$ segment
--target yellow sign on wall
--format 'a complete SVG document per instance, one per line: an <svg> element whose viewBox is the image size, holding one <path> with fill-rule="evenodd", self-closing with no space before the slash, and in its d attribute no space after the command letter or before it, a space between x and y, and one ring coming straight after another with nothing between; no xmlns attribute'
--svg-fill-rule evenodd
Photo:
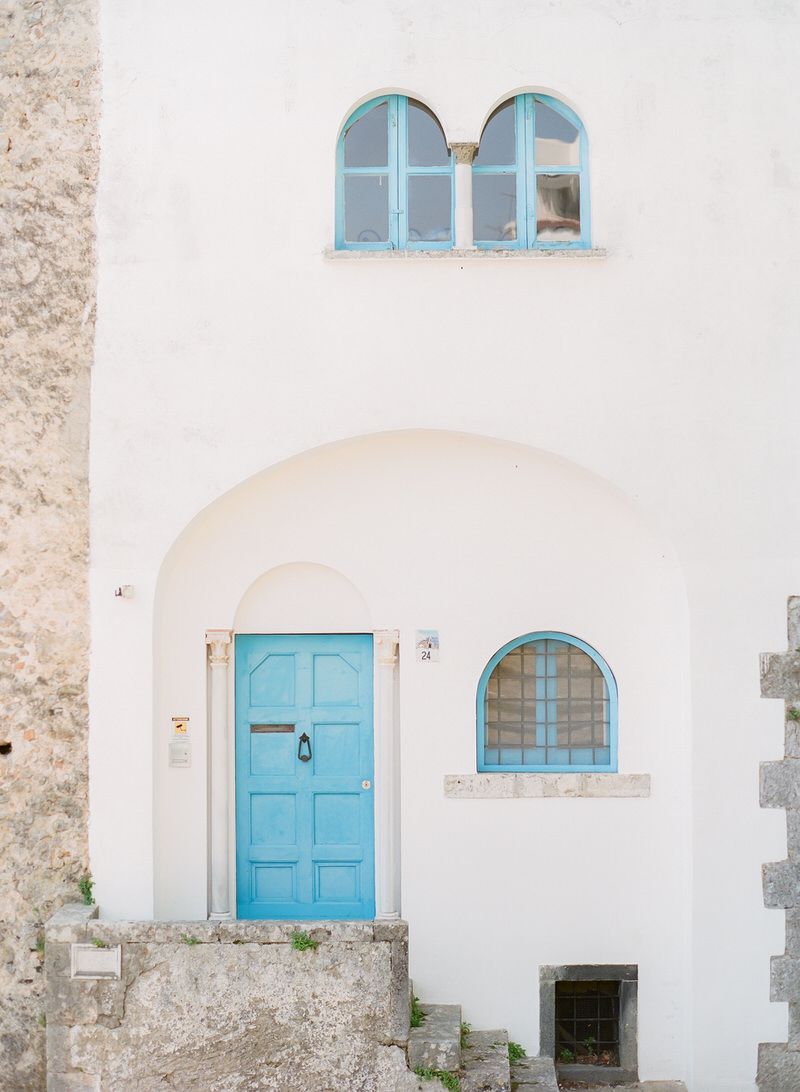
<svg viewBox="0 0 800 1092"><path fill-rule="evenodd" d="M189 717L185 716L174 716L171 718L172 722L172 736L178 738L185 738L189 733Z"/></svg>

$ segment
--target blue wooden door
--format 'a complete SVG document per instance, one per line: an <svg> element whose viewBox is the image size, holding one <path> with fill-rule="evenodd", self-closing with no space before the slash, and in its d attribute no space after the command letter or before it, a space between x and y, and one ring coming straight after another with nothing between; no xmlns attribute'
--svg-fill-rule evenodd
<svg viewBox="0 0 800 1092"><path fill-rule="evenodd" d="M236 751L237 907L239 919L368 919L374 917L373 670L372 635L240 635L236 637Z"/></svg>

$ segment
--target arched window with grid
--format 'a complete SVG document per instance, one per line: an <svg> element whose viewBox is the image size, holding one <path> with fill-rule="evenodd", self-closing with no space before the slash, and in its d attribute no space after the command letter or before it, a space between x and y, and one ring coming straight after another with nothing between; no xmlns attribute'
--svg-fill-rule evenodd
<svg viewBox="0 0 800 1092"><path fill-rule="evenodd" d="M484 127L473 169L473 227L476 246L483 248L529 249L588 249L591 245L588 167L588 144L585 129L575 112L552 96L527 93L506 101L493 111Z"/></svg>
<svg viewBox="0 0 800 1092"><path fill-rule="evenodd" d="M453 157L438 119L424 103L399 95L388 95L370 100L353 112L342 130L337 149L336 248L359 250L398 249L448 249L453 247L453 198L454 174Z"/></svg>
<svg viewBox="0 0 800 1092"><path fill-rule="evenodd" d="M479 682L477 698L478 747L477 764L478 771L614 772L617 768L617 686L610 668L596 650L576 637L556 632L538 632L519 637L499 650L488 663Z"/></svg>

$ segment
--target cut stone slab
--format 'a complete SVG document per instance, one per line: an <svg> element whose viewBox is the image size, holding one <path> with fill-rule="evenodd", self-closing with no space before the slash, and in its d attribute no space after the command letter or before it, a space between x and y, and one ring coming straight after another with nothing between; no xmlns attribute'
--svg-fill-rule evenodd
<svg viewBox="0 0 800 1092"><path fill-rule="evenodd" d="M419 1028L412 1028L409 1035L408 1050L409 1065L411 1069L428 1068L452 1072L458 1071L461 1065L460 1029L461 1023L461 1005L439 1005L423 1004L419 1006L425 1018Z"/></svg>
<svg viewBox="0 0 800 1092"><path fill-rule="evenodd" d="M558 1092L558 1087L553 1059L548 1057L524 1057L510 1067L512 1092L534 1092Z"/></svg>
<svg viewBox="0 0 800 1092"><path fill-rule="evenodd" d="M461 1092L510 1092L511 1084L508 1050L508 1033L504 1030L491 1030L487 1031L471 1031L466 1044L461 1053L463 1073L461 1077Z"/></svg>

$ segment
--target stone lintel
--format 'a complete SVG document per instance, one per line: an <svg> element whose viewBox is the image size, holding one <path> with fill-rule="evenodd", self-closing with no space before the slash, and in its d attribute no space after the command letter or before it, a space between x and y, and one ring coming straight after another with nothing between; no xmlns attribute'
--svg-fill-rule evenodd
<svg viewBox="0 0 800 1092"><path fill-rule="evenodd" d="M794 811L800 809L800 759L785 759L780 761L762 762L760 768L760 802L762 808L783 808Z"/></svg>
<svg viewBox="0 0 800 1092"><path fill-rule="evenodd" d="M590 773L488 773L453 775L444 775L444 796L453 799L611 798L645 798L651 795L650 774Z"/></svg>

